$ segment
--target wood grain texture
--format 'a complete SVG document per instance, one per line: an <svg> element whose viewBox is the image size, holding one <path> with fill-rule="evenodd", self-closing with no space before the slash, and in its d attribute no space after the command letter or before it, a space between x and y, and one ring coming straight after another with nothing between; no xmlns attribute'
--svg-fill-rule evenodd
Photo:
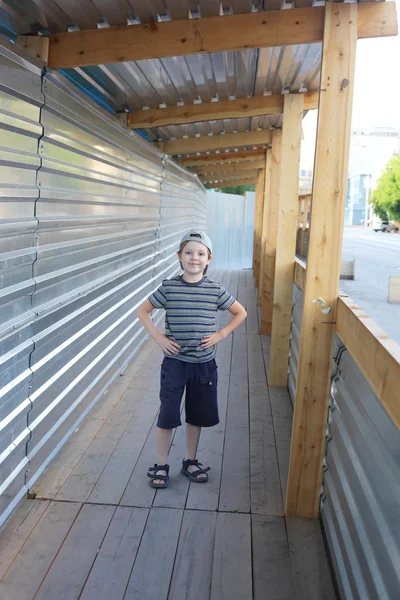
<svg viewBox="0 0 400 600"><path fill-rule="evenodd" d="M274 130L272 136L270 185L268 209L268 214L266 218L265 253L262 287L261 335L271 335L272 327L273 301L275 273L276 250L277 228L280 188L281 157L282 137L282 130Z"/></svg>
<svg viewBox="0 0 400 600"><path fill-rule="evenodd" d="M289 11L273 10L241 14L146 23L140 25L113 27L50 35L49 66L55 69L60 69L150 59L251 48L270 47L316 43L322 41L325 11L324 7L307 7L293 9ZM394 1L383 3L370 3L361 5L358 32L360 38L397 35L396 11Z"/></svg>
<svg viewBox="0 0 400 600"><path fill-rule="evenodd" d="M157 127L192 123L222 119L245 118L283 113L284 94L274 94L276 95L258 97L192 104L187 104L183 106L171 106L164 108L158 108L146 110L139 110L128 113L128 124L132 129ZM318 105L318 91L311 91L304 94L304 110L315 109Z"/></svg>
<svg viewBox="0 0 400 600"><path fill-rule="evenodd" d="M292 296L294 263L296 251L296 241L298 202L298 185L300 170L300 153L302 129L303 107L303 99L301 95L287 94L285 98L281 156L280 191L277 229L275 274L271 339L271 356L269 374L269 382L271 386L287 386L291 315L292 311Z"/></svg>
<svg viewBox="0 0 400 600"><path fill-rule="evenodd" d="M357 36L357 5L351 4L327 3L325 10L325 27L322 62L321 89L311 214L311 221L300 345L294 418L286 508L286 515L314 518L318 515L323 456L325 449L325 436L331 373L332 352L340 271L344 213L346 198L348 164ZM319 302L312 302L321 297L325 303L323 312Z"/></svg>
<svg viewBox="0 0 400 600"><path fill-rule="evenodd" d="M271 143L271 132L268 130L261 130L259 131L243 132L208 136L204 136L193 138L185 138L173 140L169 140L162 143L162 151L167 154L173 155L182 154L189 154L229 148L237 148L243 146L265 145Z"/></svg>

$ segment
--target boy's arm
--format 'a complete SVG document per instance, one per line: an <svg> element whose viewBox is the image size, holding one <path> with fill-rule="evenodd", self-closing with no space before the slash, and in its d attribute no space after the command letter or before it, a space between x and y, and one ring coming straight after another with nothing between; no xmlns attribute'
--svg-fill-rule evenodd
<svg viewBox="0 0 400 600"><path fill-rule="evenodd" d="M136 315L156 343L158 344L165 354L170 355L178 354L180 346L174 341L170 339L164 334L158 331L150 318L150 314L155 308L147 298L138 309Z"/></svg>
<svg viewBox="0 0 400 600"><path fill-rule="evenodd" d="M211 335L206 336L202 339L201 346L204 350L220 342L239 326L243 322L247 316L247 313L243 306L237 301L235 301L228 310L234 315L230 322L223 328L219 331Z"/></svg>

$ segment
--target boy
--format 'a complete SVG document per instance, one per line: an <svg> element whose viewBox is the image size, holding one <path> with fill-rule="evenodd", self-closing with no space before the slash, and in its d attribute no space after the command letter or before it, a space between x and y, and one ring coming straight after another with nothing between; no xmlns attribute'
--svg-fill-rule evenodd
<svg viewBox="0 0 400 600"><path fill-rule="evenodd" d="M161 369L160 412L157 424L157 447L158 463L149 469L150 485L156 488L167 488L169 479L169 467L167 463L173 428L181 425L180 414L181 399L186 385L186 454L182 464L181 474L196 482L206 482L208 478L207 469L202 469L196 457L201 428L215 425L219 422L217 402L217 367L215 361L215 346L242 323L247 315L245 309L221 285L208 279L205 275L212 257L212 242L205 232L190 230L182 238L177 255L184 274L163 281L161 286L138 308L137 315L143 325L163 351L165 356ZM154 326L149 316L154 308L166 309L165 324L165 335L160 333ZM229 310L234 317L222 330L216 331L215 318L218 310Z"/></svg>

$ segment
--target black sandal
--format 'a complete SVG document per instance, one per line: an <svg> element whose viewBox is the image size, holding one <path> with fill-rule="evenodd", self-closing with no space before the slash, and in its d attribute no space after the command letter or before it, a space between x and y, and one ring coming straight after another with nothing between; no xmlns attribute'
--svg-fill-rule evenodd
<svg viewBox="0 0 400 600"><path fill-rule="evenodd" d="M182 461L182 465L181 474L187 477L192 481L199 482L208 482L208 473L206 473L210 470L210 466L205 469L199 468L203 466L197 459L193 460L187 459ZM197 471L190 472L187 470L190 465L193 465L197 467ZM206 477L200 477L198 476L205 473Z"/></svg>
<svg viewBox="0 0 400 600"><path fill-rule="evenodd" d="M154 467L149 467L147 475L151 480L148 484L154 488L167 488L169 480L169 465L159 465L155 464ZM160 475L156 474L160 471L165 471L168 475ZM162 480L164 483L153 483L157 480Z"/></svg>

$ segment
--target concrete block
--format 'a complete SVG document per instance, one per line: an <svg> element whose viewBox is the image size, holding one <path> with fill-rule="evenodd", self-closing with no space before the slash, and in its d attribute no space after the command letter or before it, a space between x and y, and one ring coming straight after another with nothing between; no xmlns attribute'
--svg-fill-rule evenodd
<svg viewBox="0 0 400 600"><path fill-rule="evenodd" d="M389 279L388 303L400 303L400 276L390 276Z"/></svg>
<svg viewBox="0 0 400 600"><path fill-rule="evenodd" d="M342 260L341 265L340 279L347 280L354 280L355 278L355 261L354 259L352 260Z"/></svg>

